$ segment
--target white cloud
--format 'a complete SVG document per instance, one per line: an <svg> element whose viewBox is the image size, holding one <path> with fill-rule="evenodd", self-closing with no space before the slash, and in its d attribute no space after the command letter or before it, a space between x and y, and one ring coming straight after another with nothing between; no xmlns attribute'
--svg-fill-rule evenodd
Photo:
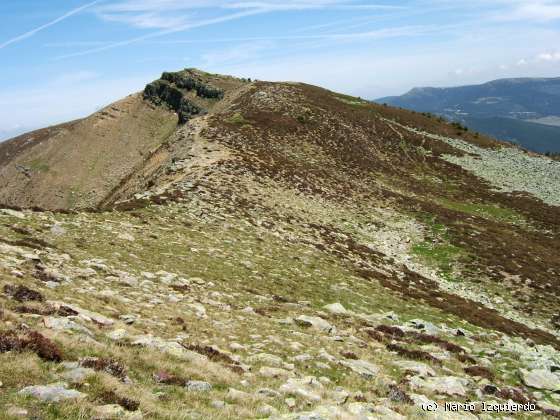
<svg viewBox="0 0 560 420"><path fill-rule="evenodd" d="M506 10L502 10L494 15L497 20L526 21L547 22L560 19L560 2L557 0L506 0L502 2L511 7Z"/></svg>
<svg viewBox="0 0 560 420"><path fill-rule="evenodd" d="M537 61L546 61L551 62L560 61L560 52L546 52L540 54L536 56Z"/></svg>
<svg viewBox="0 0 560 420"><path fill-rule="evenodd" d="M61 16L47 23L25 33L2 43L0 43L0 50L10 45L24 40L29 38L33 36L37 33L50 27L78 13L99 3L102 0L97 0L72 10Z"/></svg>

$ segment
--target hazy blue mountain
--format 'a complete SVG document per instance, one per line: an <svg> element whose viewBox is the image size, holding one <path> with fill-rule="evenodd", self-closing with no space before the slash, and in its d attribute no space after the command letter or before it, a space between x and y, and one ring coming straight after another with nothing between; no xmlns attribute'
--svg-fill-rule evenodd
<svg viewBox="0 0 560 420"><path fill-rule="evenodd" d="M560 152L560 99L560 78L518 78L495 80L485 84L446 88L433 88L429 87L415 88L401 96L380 98L375 101L422 112L431 112L465 124L471 128L502 139L515 142L528 149L540 152Z"/></svg>

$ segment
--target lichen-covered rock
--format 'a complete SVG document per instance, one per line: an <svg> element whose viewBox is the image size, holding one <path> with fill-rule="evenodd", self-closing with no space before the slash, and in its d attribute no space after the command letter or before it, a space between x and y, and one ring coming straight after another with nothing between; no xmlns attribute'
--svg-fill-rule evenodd
<svg viewBox="0 0 560 420"><path fill-rule="evenodd" d="M222 90L196 79L193 73L187 70L177 72L163 72L161 79L169 82L175 84L178 88L185 89L189 91L195 90L198 96L210 99L219 99L223 98L224 94Z"/></svg>
<svg viewBox="0 0 560 420"><path fill-rule="evenodd" d="M167 81L163 80L157 80L147 85L144 91L144 99L150 100L157 105L165 105L177 113L179 117L179 123L183 124L186 123L191 116L201 113L202 109L185 97L182 91Z"/></svg>
<svg viewBox="0 0 560 420"><path fill-rule="evenodd" d="M534 388L548 390L558 392L556 391L560 391L560 376L557 375L549 371L542 369L537 369L529 371L522 368L520 371L523 382L528 386Z"/></svg>
<svg viewBox="0 0 560 420"><path fill-rule="evenodd" d="M29 386L22 389L19 393L20 395L31 396L46 402L58 402L66 400L79 399L85 398L86 394L67 388L66 384L52 384L54 385L38 386Z"/></svg>

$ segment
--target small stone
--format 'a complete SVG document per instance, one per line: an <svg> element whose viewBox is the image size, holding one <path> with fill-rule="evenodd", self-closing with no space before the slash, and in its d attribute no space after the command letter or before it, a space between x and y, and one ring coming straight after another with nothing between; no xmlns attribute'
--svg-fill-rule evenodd
<svg viewBox="0 0 560 420"><path fill-rule="evenodd" d="M424 363L411 361L397 361L392 364L406 371L412 372L424 377L429 376L435 376L436 374L434 370L429 366Z"/></svg>
<svg viewBox="0 0 560 420"><path fill-rule="evenodd" d="M128 336L128 332L124 329L116 329L106 334L106 336L110 339L115 341L119 341L124 339Z"/></svg>
<svg viewBox="0 0 560 420"><path fill-rule="evenodd" d="M460 396L466 396L466 387L469 383L468 379L451 376L433 377L425 379L416 376L410 379L410 384L412 388L420 388L431 392L453 396L455 395Z"/></svg>
<svg viewBox="0 0 560 420"><path fill-rule="evenodd" d="M375 377L379 372L379 368L375 365L369 362L362 360L344 360L339 362L340 364L350 369L356 373L367 379L371 379Z"/></svg>
<svg viewBox="0 0 560 420"><path fill-rule="evenodd" d="M286 398L285 401L286 404L289 409L292 409L296 407L296 400L293 398Z"/></svg>
<svg viewBox="0 0 560 420"><path fill-rule="evenodd" d="M211 390L212 389L212 385L207 382L201 381L189 381L185 384L185 388L189 391L198 392L206 392Z"/></svg>
<svg viewBox="0 0 560 420"><path fill-rule="evenodd" d="M301 379L299 378L292 378L288 379L286 383L282 385L279 389L280 393L295 395L311 401L320 401L321 397L320 393L323 389L323 385L313 376L309 376Z"/></svg>
<svg viewBox="0 0 560 420"><path fill-rule="evenodd" d="M62 331L74 331L84 333L91 336L94 335L88 329L70 319L66 318L49 317L45 317L43 321L46 328Z"/></svg>
<svg viewBox="0 0 560 420"><path fill-rule="evenodd" d="M278 410L275 408L267 404L260 406L257 411L257 414L260 416L269 417L277 414Z"/></svg>
<svg viewBox="0 0 560 420"><path fill-rule="evenodd" d="M14 417L17 418L17 417L26 418L28 417L28 410L25 409L20 407L14 406L9 406L6 412L8 418Z"/></svg>
<svg viewBox="0 0 560 420"><path fill-rule="evenodd" d="M116 237L119 239L131 242L134 242L135 240L134 236L128 233L121 233Z"/></svg>
<svg viewBox="0 0 560 420"><path fill-rule="evenodd" d="M65 372L62 375L63 378L68 381L72 384L80 384L84 382L86 378L95 374L94 369L77 367L77 368L72 369Z"/></svg>
<svg viewBox="0 0 560 420"><path fill-rule="evenodd" d="M217 409L222 409L226 407L226 402L221 400L213 400L210 405L214 408Z"/></svg>
<svg viewBox="0 0 560 420"><path fill-rule="evenodd" d="M333 314L340 315L347 315L348 311L346 310L342 304L338 303L331 303L333 304L325 305L323 308L329 312Z"/></svg>
<svg viewBox="0 0 560 420"><path fill-rule="evenodd" d="M247 400L251 398L251 394L232 388L230 388L227 393L226 395L226 399L233 401L242 401Z"/></svg>
<svg viewBox="0 0 560 420"><path fill-rule="evenodd" d="M24 213L22 212L10 209L0 209L0 214L2 214L20 219L24 219L26 217Z"/></svg>
<svg viewBox="0 0 560 420"><path fill-rule="evenodd" d="M302 315L294 319L296 324L305 327L311 327L320 331L328 333L334 332L334 327L328 322L322 318L304 315Z"/></svg>
<svg viewBox="0 0 560 420"><path fill-rule="evenodd" d="M261 397L272 398L276 398L280 396L280 393L274 390L267 388L262 388L257 391L257 395Z"/></svg>
<svg viewBox="0 0 560 420"><path fill-rule="evenodd" d="M61 236L65 234L66 234L66 229L63 228L60 224L56 223L51 227L50 231L53 235L57 236Z"/></svg>
<svg viewBox="0 0 560 420"><path fill-rule="evenodd" d="M92 412L95 420L110 420L120 418L126 414L126 410L118 404L107 404L109 405L98 406L93 408Z"/></svg>
<svg viewBox="0 0 560 420"><path fill-rule="evenodd" d="M296 375L292 372L285 369L272 367L262 367L259 371L259 375L263 377L270 378L283 378L292 377Z"/></svg>
<svg viewBox="0 0 560 420"><path fill-rule="evenodd" d="M283 362L282 358L279 357L271 354L265 353L260 353L255 355L248 358L249 363L261 363L266 364L272 366L278 367L282 366Z"/></svg>
<svg viewBox="0 0 560 420"><path fill-rule="evenodd" d="M85 398L86 394L71 389L67 389L66 384L51 384L53 385L39 386L28 386L19 391L19 395L31 396L46 402L58 402L66 400L79 399Z"/></svg>

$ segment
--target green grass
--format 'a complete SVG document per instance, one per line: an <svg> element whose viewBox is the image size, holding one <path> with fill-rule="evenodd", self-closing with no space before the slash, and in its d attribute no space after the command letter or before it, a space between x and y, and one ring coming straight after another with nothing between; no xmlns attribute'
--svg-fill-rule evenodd
<svg viewBox="0 0 560 420"><path fill-rule="evenodd" d="M414 245L412 249L413 253L424 260L430 265L435 266L446 280L453 281L457 281L453 275L453 271L454 263L462 256L463 252L460 248L450 244L435 244L428 242L424 242L419 244Z"/></svg>
<svg viewBox="0 0 560 420"><path fill-rule="evenodd" d="M335 98L349 105L361 107L363 107L371 104L369 102L362 99L361 98L343 94L338 93L334 93Z"/></svg>
<svg viewBox="0 0 560 420"><path fill-rule="evenodd" d="M240 113L235 113L230 117L226 119L226 122L232 124L244 126L245 125L250 125L250 121L249 121Z"/></svg>
<svg viewBox="0 0 560 420"><path fill-rule="evenodd" d="M428 265L437 269L444 279L451 281L459 281L454 274L454 267L460 260L466 257L464 250L450 243L447 227L443 224L436 222L434 218L424 214L420 219L428 228L428 233L425 241L412 246L412 253Z"/></svg>
<svg viewBox="0 0 560 420"><path fill-rule="evenodd" d="M454 201L444 199L439 201L439 204L448 209L453 210L472 215L481 217L492 220L516 224L524 221L523 217L518 213L512 209L506 208L491 204L469 203L456 202Z"/></svg>
<svg viewBox="0 0 560 420"><path fill-rule="evenodd" d="M49 165L40 159L34 159L28 165L31 170L39 172L48 172L50 168Z"/></svg>

